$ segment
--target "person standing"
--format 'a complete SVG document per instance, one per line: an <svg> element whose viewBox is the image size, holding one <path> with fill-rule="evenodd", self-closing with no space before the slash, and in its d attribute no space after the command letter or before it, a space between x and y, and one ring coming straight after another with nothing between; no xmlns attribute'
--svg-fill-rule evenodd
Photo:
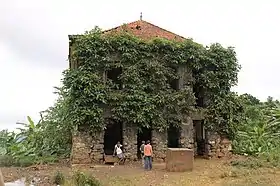
<svg viewBox="0 0 280 186"><path fill-rule="evenodd" d="M144 169L147 170L151 170L152 168L152 153L153 155L152 147L149 140L148 140L145 146L144 147Z"/></svg>
<svg viewBox="0 0 280 186"><path fill-rule="evenodd" d="M119 160L117 163L119 164L120 162L124 163L125 162L125 158L123 152L121 148L122 148L122 146L120 142L117 142L117 144L115 146L113 154L114 156L116 154Z"/></svg>
<svg viewBox="0 0 280 186"><path fill-rule="evenodd" d="M140 147L141 157L142 161L142 165L144 168L144 153L145 141L142 141L142 143Z"/></svg>

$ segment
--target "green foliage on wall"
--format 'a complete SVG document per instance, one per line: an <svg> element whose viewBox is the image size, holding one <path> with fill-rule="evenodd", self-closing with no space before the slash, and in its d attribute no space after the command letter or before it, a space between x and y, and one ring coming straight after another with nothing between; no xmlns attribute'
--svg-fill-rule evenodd
<svg viewBox="0 0 280 186"><path fill-rule="evenodd" d="M97 28L90 32L87 32L83 35L72 38L73 42L70 59L77 64L78 68L72 68L64 72L63 87L64 97L67 107L68 113L66 117L68 123L73 126L80 125L86 125L91 126L93 130L100 130L104 128L104 116L106 109L111 110L114 119L123 121L130 124L162 130L166 129L171 124L179 126L185 115L190 114L195 108L195 99L193 91L191 87L193 85L199 88L200 97L206 97L202 106L208 109L206 120L210 123L217 122L221 117L225 120L217 125L222 131L226 126L231 118L229 118L234 110L230 109L224 110L225 106L232 107L227 104L231 95L230 88L237 83L237 74L240 68L237 62L236 55L233 48L225 48L218 44L214 44L209 47L205 47L190 40L182 42L170 41L158 38L153 40L147 41L134 37L128 33L110 34L103 35L99 28ZM174 67L179 67L184 70L179 76L185 80L180 90L174 90L170 85L170 81L180 78ZM117 77L119 81L114 81L109 78L105 81L103 73L118 68L123 72ZM191 78L189 71L193 73L193 78Z"/></svg>

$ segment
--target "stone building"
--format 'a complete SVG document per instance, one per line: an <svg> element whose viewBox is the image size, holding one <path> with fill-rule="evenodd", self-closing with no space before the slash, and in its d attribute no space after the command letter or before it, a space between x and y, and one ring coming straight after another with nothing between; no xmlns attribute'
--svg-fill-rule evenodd
<svg viewBox="0 0 280 186"><path fill-rule="evenodd" d="M166 132L160 132L155 130L143 129L141 133L135 127L125 123L118 123L111 119L110 118L110 113L106 113L106 121L107 129L99 133L93 134L88 133L87 128L79 129L72 137L72 148L71 161L74 165L80 163L85 164L99 161L103 158L103 154L109 155L113 153L114 145L119 141L123 144L126 156L130 160L137 160L139 157L139 150L138 150L142 140L151 140L153 147L155 160L161 161L165 161L165 152L168 147L173 147L192 148L195 150L195 154L201 155L210 154L217 151L221 154L221 150L217 150L220 146L221 141L218 135L207 135L212 139L210 144L206 138L206 134L203 125L203 118L202 114L192 114L192 116L187 116L183 122L180 129L171 128ZM125 29L129 29L132 34L143 39L151 39L156 37L180 41L185 40L185 38L145 21L141 19L140 20L126 24ZM188 81L192 81L192 73L183 67L178 69L179 76L180 78L175 86L175 89L179 89L184 86L189 85ZM103 34L109 33L113 31L119 31L124 29L124 26L120 26L103 32ZM69 36L69 56L71 53L71 47L73 40L71 39L75 36ZM75 64L70 61L69 64L70 68L75 68ZM108 72L104 75L109 78L111 72Z"/></svg>

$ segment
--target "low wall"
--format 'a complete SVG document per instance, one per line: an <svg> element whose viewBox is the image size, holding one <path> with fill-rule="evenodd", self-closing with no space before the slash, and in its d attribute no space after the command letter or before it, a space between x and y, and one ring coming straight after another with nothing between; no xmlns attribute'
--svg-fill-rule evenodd
<svg viewBox="0 0 280 186"><path fill-rule="evenodd" d="M211 158L227 158L231 157L232 153L232 145L231 141L227 138L219 135L216 133L212 133L214 134L209 134L207 147L208 155Z"/></svg>

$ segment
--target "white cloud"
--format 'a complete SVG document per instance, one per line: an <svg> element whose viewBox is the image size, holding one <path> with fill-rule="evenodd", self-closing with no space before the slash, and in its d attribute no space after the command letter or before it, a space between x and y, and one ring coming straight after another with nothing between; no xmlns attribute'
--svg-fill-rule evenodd
<svg viewBox="0 0 280 186"><path fill-rule="evenodd" d="M150 1L146 0L138 1L133 0L121 1L105 0L101 1L79 0L63 0L59 1L51 0L43 0L39 1L31 0L12 0L2 3L0 9L0 62L1 66L0 81L1 88L0 97L0 128L5 128L19 120L23 120L27 114L38 118L38 112L52 105L54 98L52 87L58 85L61 77L61 73L68 65L67 59L68 51L68 34L80 33L90 29L97 25L105 29L139 19L140 12L143 12L143 19L186 37L192 37L195 41L205 44L218 42L226 46L233 45L236 49L239 60L243 68L239 75L239 86L234 89L242 93L248 92L263 100L269 95L280 98L280 91L278 71L280 65L279 61L278 43L280 43L280 29L278 25L280 21L279 3L275 0L261 1L244 1L238 0L234 1L214 0L210 1L206 0L188 1L175 0L171 1Z"/></svg>

